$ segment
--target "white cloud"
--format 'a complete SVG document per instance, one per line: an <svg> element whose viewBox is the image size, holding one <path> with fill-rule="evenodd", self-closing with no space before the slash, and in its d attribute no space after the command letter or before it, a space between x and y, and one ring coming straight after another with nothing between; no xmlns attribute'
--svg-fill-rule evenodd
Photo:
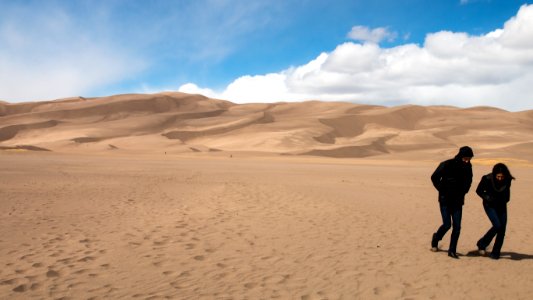
<svg viewBox="0 0 533 300"><path fill-rule="evenodd" d="M232 83L223 91L214 94L218 98L239 102L249 102L256 101L267 102L309 99L353 101L362 103L385 104L396 104L409 103L427 105L435 104L444 105L454 105L462 107L485 105L500 107L512 110L533 109L533 26L533 5L523 5L516 16L505 23L503 27L487 34L478 36L445 31L428 34L423 45L407 44L389 48L382 48L374 43L357 44L349 42L340 45L330 53L323 53L309 63L272 74L240 77Z"/></svg>
<svg viewBox="0 0 533 300"><path fill-rule="evenodd" d="M4 12L0 21L0 80L0 98L9 101L25 101L41 99L51 99L81 95L95 88L111 84L134 74L144 67L144 63L138 59L133 59L129 52L106 38L103 32L90 33L79 25L78 21L72 18L64 11L56 7L47 7L45 11L35 14L26 9L18 8L12 14Z"/></svg>
<svg viewBox="0 0 533 300"><path fill-rule="evenodd" d="M278 3L238 0L204 0L200 1L164 1L148 4L125 1L13 1L0 3L0 99L12 102L68 97L79 95L94 96L106 91L131 92L131 86L138 86L137 91L160 90L152 86L168 87L170 81L175 81L168 74L160 75L168 70L168 65L179 65L186 74L193 64L198 69L206 69L233 54L243 45L250 34L280 23L274 16L281 14L287 6L283 1ZM141 86L146 81L151 87Z"/></svg>
<svg viewBox="0 0 533 300"><path fill-rule="evenodd" d="M180 92L192 94L200 94L209 97L216 97L218 96L216 92L210 89L206 88L201 88L196 85L197 84L190 83L188 83L183 85L177 90Z"/></svg>
<svg viewBox="0 0 533 300"><path fill-rule="evenodd" d="M518 50L531 51L533 47L533 4L528 6L524 5L519 11L517 15L506 22L504 26L505 30L501 34L499 38L503 46L516 49Z"/></svg>
<svg viewBox="0 0 533 300"><path fill-rule="evenodd" d="M377 44L386 39L388 41L392 41L398 37L396 33L388 31L388 29L381 27L373 29L369 29L368 27L362 26L354 26L348 34L349 38L357 41L368 42Z"/></svg>

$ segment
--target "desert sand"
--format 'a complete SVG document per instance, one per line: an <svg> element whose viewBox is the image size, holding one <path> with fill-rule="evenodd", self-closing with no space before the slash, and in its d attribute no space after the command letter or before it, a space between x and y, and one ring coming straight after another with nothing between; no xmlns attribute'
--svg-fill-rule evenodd
<svg viewBox="0 0 533 300"><path fill-rule="evenodd" d="M93 99L78 98L18 104L0 103L0 299L133 299L529 299L533 293L533 204L530 197L533 184L533 111L509 112L487 107L470 108L405 106L388 107L318 102L239 105L196 95L171 93L151 95L124 95ZM474 185L464 202L462 231L458 247L459 261L446 256L450 232L440 244L440 252L430 252L430 237L440 224L437 196L429 177L439 162L452 157L461 145L470 144L477 155L473 158ZM500 261L477 255L475 242L491 226L474 191L479 180L498 160L507 163L517 180L513 183L507 233Z"/></svg>
<svg viewBox="0 0 533 300"><path fill-rule="evenodd" d="M533 162L533 111L511 112L489 107L465 108L409 105L394 107L386 107L337 102L310 101L298 103L240 104L182 93L161 93L152 95L134 94L88 99L83 97L46 101L12 104L0 102L0 149L9 150L51 151L65 153L135 153L172 154L198 152L259 152L283 155L306 155L341 158L356 158L407 154L407 157L430 158L452 154L459 145L468 144L474 148L478 157L507 157Z"/></svg>

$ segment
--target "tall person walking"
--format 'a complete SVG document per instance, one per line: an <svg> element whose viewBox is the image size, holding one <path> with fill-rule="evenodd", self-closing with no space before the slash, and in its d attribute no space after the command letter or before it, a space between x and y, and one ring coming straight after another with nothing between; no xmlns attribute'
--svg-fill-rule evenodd
<svg viewBox="0 0 533 300"><path fill-rule="evenodd" d="M457 245L461 228L462 210L465 196L468 192L471 186L472 180L472 167L470 161L474 155L472 150L468 145L460 148L458 154L452 159L441 162L431 177L432 183L438 192L438 196L440 211L442 218L442 224L432 236L431 246L432 251L438 251L438 243L453 225L448 253L449 256L458 260L457 249Z"/></svg>
<svg viewBox="0 0 533 300"><path fill-rule="evenodd" d="M483 199L483 206L492 226L486 233L476 244L481 255L484 255L487 247L495 237L496 237L490 257L494 259L499 259L501 250L505 236L507 220L507 204L510 200L510 192L511 182L515 179L511 174L507 166L501 162L493 166L492 172L482 177L475 192Z"/></svg>

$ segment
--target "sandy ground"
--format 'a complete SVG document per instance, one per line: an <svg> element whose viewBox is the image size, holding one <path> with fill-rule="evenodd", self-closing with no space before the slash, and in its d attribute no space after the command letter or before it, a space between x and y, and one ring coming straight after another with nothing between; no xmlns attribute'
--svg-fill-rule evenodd
<svg viewBox="0 0 533 300"><path fill-rule="evenodd" d="M489 171L489 164L474 164L474 185L466 200L463 213L463 228L458 247L460 259L455 261L446 255L450 232L440 244L442 251L434 253L429 250L430 237L440 223L436 192L430 183L429 176L443 156L431 161L380 159L336 159L301 157L240 157L191 155L139 156L61 154L46 152L2 152L0 158L0 299L52 298L57 299L166 299L529 299L533 293L533 203L531 199L533 167L509 163L515 178L509 210L509 225L501 259L497 261L475 255L475 242L490 226L474 189L481 176Z"/></svg>

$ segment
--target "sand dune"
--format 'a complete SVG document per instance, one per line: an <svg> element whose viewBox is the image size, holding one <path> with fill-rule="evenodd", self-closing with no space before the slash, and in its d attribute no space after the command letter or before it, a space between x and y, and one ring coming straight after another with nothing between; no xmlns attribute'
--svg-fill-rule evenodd
<svg viewBox="0 0 533 300"><path fill-rule="evenodd" d="M533 154L523 150L533 141L533 111L511 112L489 107L476 107L464 109L442 106L425 107L412 105L393 107L385 107L336 102L311 101L299 103L251 104L236 105L230 102L181 93L163 93L150 95L131 94L89 99L79 97L60 100L18 104L0 103L0 147L33 146L57 152L98 152L118 149L122 152L140 152L159 153L167 151L179 152L194 149L216 149L227 152L247 151L289 155L313 155L337 157L361 157L407 153L424 149L449 153L465 143L471 145L479 155L487 154L513 157L515 147L520 157L533 161ZM154 144L146 146L146 140ZM138 143L132 142L137 137Z"/></svg>
<svg viewBox="0 0 533 300"><path fill-rule="evenodd" d="M52 127L57 126L59 122L55 120L51 120L47 121L27 124L22 124L12 125L6 126L0 129L0 141L3 141L12 139L22 131L42 129L43 128L48 128Z"/></svg>

